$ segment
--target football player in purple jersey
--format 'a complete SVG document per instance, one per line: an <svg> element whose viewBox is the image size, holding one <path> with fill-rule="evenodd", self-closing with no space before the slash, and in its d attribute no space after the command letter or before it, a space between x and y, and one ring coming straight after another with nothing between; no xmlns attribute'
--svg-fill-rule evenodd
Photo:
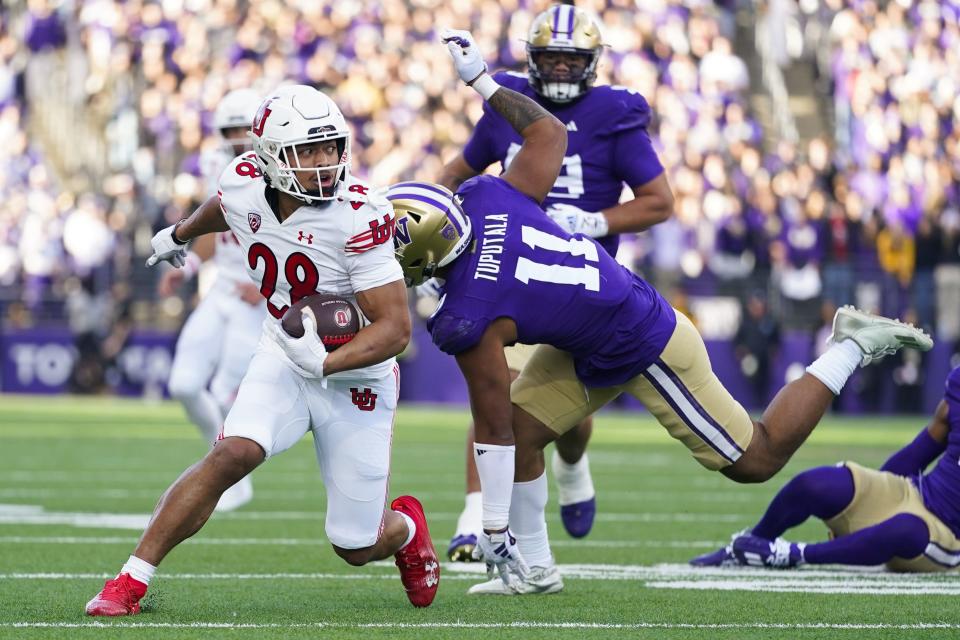
<svg viewBox="0 0 960 640"><path fill-rule="evenodd" d="M565 231L593 236L611 256L616 256L620 233L639 232L667 219L673 211L673 197L667 178L654 150L648 132L652 112L642 95L625 87L593 86L602 49L600 25L587 11L568 5L557 5L537 15L530 28L527 45L527 73L497 73L493 77L499 84L531 98L566 125L568 144L559 175L541 204ZM585 452L593 421L589 418L557 440L552 464L558 488L562 523L571 537L583 537L591 530L596 508L594 489ZM454 192L468 179L482 173L490 164L499 163L506 170L518 152L524 139L498 111L485 104L484 112L464 150L446 165L439 182ZM468 560L480 527L479 479L469 451L473 438L472 426L468 435L466 504L447 552L451 560ZM507 357L511 370L519 373L534 350L530 346L520 345L508 349ZM632 191L633 198L620 204L624 184Z"/></svg>
<svg viewBox="0 0 960 640"><path fill-rule="evenodd" d="M764 515L754 527L734 535L730 544L719 550L690 560L694 566L731 566L744 565L786 568L809 564L886 565L893 571L924 572L960 569L960 368L955 368L947 377L945 393L931 420L910 443L890 457L878 472L849 461L833 466L810 469L793 478L773 499ZM831 534L832 540L818 543L791 543L779 537L787 530L801 524L812 516L824 521ZM923 471L939 457L936 465L928 474Z"/></svg>
<svg viewBox="0 0 960 640"><path fill-rule="evenodd" d="M471 589L471 593L512 594L557 592L563 587L549 547L544 511L547 500L543 448L624 391L640 399L672 436L682 441L700 463L739 482L762 482L776 473L808 436L854 370L909 345L927 351L933 344L928 336L911 326L844 307L834 320L833 346L807 369L806 375L784 387L756 423L713 374L702 338L687 318L673 309L652 286L620 265L590 237L569 233L542 212L540 205L554 184L566 150L566 127L539 104L491 79L469 32L447 30L442 34L461 77L520 133L524 144L502 177L479 176L466 181L455 194L438 185L414 181L394 185L387 193L396 213L396 250L408 287L434 276L443 281L440 302L427 324L434 342L445 352L455 356L467 383L475 427L473 453L481 480L483 529L474 552L501 575ZM519 342L539 345L516 381L512 383L503 347Z"/></svg>

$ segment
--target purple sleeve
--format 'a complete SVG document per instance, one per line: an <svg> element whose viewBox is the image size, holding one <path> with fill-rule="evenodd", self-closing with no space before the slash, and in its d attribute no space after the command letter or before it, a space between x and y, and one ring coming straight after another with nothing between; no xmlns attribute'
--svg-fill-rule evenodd
<svg viewBox="0 0 960 640"><path fill-rule="evenodd" d="M613 147L613 164L617 176L631 188L642 186L663 173L663 168L657 156L646 128L641 126L623 132L616 137Z"/></svg>
<svg viewBox="0 0 960 640"><path fill-rule="evenodd" d="M946 448L946 444L936 442L925 426L913 441L892 455L884 464L880 470L907 477L916 475L923 472L929 464L935 460Z"/></svg>
<svg viewBox="0 0 960 640"><path fill-rule="evenodd" d="M482 173L488 166L501 159L497 157L494 145L494 131L495 127L493 121L494 116L489 113L485 104L483 115L477 123L472 134L463 151L464 160L478 173Z"/></svg>

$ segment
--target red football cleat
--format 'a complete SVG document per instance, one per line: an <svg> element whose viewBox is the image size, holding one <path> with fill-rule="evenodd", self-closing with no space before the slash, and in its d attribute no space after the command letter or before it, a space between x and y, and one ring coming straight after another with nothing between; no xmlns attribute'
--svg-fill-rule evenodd
<svg viewBox="0 0 960 640"><path fill-rule="evenodd" d="M395 554L396 564L400 571L402 582L406 590L408 598L415 607L425 607L430 605L434 599L438 588L440 573L439 562L429 532L422 505L417 499L411 496L400 496L392 502L391 509L405 514L413 520L416 526L416 533L408 545Z"/></svg>
<svg viewBox="0 0 960 640"><path fill-rule="evenodd" d="M86 604L86 614L93 616L111 616L134 615L140 612L139 600L145 595L148 586L134 579L128 573L122 573L117 578L107 580L102 591Z"/></svg>

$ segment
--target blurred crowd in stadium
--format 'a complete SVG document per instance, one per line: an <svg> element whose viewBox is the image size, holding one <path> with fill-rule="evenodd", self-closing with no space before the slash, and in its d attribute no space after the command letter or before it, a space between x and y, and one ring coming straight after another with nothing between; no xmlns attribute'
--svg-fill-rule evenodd
<svg viewBox="0 0 960 640"><path fill-rule="evenodd" d="M68 299L89 315L95 299L132 299L124 314L155 299L154 275L141 268L152 231L180 217L207 195L199 173L199 155L219 143L209 124L217 101L230 89L247 86L264 92L286 81L312 83L333 96L353 126L355 171L382 186L402 178L436 179L442 166L465 142L482 106L454 81L434 35L440 25L471 28L483 50L498 52L490 67L523 69L525 29L547 2L404 0L322 2L217 0L30 2L0 9L0 222L0 300L8 323L27 324L66 313ZM889 315L911 317L951 341L960 335L960 3L955 0L802 0L797 14L805 33L820 34L809 61L832 96L833 134L795 144L764 131L750 109L748 61L735 54L735 3L700 0L595 0L581 4L599 13L609 48L601 62L598 82L630 86L646 96L656 117L651 132L677 198L675 217L628 244L619 257L682 305L684 295L728 294L759 301L784 327L814 330L820 324L821 306L856 302Z"/></svg>

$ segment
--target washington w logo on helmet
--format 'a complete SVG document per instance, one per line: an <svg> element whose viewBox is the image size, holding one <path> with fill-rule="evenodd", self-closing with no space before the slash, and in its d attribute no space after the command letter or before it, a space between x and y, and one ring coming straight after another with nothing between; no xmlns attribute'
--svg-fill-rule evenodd
<svg viewBox="0 0 960 640"><path fill-rule="evenodd" d="M459 201L449 189L433 183L412 181L395 184L387 191L387 199L392 203L396 215L395 224L395 251L402 268L407 286L417 286L434 275L437 270L449 264L466 249L472 236L470 219L463 212Z"/></svg>

